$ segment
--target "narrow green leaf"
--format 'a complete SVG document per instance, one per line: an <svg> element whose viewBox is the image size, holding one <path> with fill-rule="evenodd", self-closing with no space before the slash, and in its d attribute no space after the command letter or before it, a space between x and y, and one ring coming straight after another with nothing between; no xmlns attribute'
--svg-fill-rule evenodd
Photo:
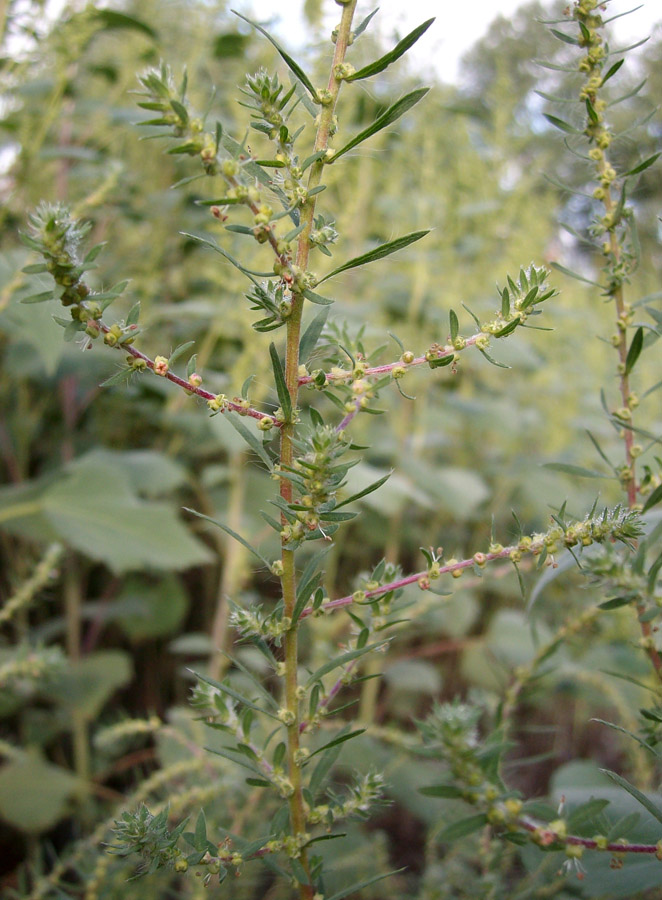
<svg viewBox="0 0 662 900"><path fill-rule="evenodd" d="M21 269L22 273L29 274L39 274L44 273L48 271L48 266L44 263L37 263L35 264L31 264L26 266Z"/></svg>
<svg viewBox="0 0 662 900"><path fill-rule="evenodd" d="M552 268L570 277L602 289L602 285L599 283L590 279L586 278L562 265L556 262L551 262L550 264Z"/></svg>
<svg viewBox="0 0 662 900"><path fill-rule="evenodd" d="M450 335L451 341L455 341L458 336L459 332L459 323L457 315L452 308L449 312L449 317Z"/></svg>
<svg viewBox="0 0 662 900"><path fill-rule="evenodd" d="M356 28L354 31L354 39L356 40L367 28L369 24L372 19L378 12L379 8L377 8L366 16Z"/></svg>
<svg viewBox="0 0 662 900"><path fill-rule="evenodd" d="M278 721L278 717L264 708L259 706L251 700L229 686L228 684L219 682L193 670L189 670L199 679L212 686L231 697L246 707L252 709ZM238 753L238 751L233 752Z"/></svg>
<svg viewBox="0 0 662 900"><path fill-rule="evenodd" d="M207 838L207 829L205 816L203 811L201 809L196 822L195 831L195 841L194 848L200 850L206 850Z"/></svg>
<svg viewBox="0 0 662 900"><path fill-rule="evenodd" d="M647 588L650 595L654 593L659 573L662 568L662 550L651 566L647 574Z"/></svg>
<svg viewBox="0 0 662 900"><path fill-rule="evenodd" d="M558 39L563 42L576 46L579 44L579 40L573 36L565 34L565 33L553 28L550 28L550 32Z"/></svg>
<svg viewBox="0 0 662 900"><path fill-rule="evenodd" d="M329 742L311 753L309 759L327 750L337 746L362 734L368 729L362 728L350 732L346 727L342 732Z"/></svg>
<svg viewBox="0 0 662 900"><path fill-rule="evenodd" d="M341 156L384 128L392 124L422 99L427 93L430 88L422 88L411 92L391 106L370 125L356 136L332 157L331 162L335 162Z"/></svg>
<svg viewBox="0 0 662 900"><path fill-rule="evenodd" d="M326 275L319 283L321 283L343 272L372 262L392 254L404 248L426 236L430 230L422 230L414 232L381 245L376 248L350 260Z"/></svg>
<svg viewBox="0 0 662 900"><path fill-rule="evenodd" d="M44 302L53 299L54 295L52 290L47 291L31 295L20 300L21 304L31 304Z"/></svg>
<svg viewBox="0 0 662 900"><path fill-rule="evenodd" d="M340 522L349 521L357 517L358 514L353 512L344 512L346 513L330 511L328 512L324 512L319 514L320 521L327 522Z"/></svg>
<svg viewBox="0 0 662 900"><path fill-rule="evenodd" d="M255 164L263 167L270 168L284 168L287 164L283 161L279 160L259 159L254 160Z"/></svg>
<svg viewBox="0 0 662 900"><path fill-rule="evenodd" d="M492 357L485 349L479 348L481 353L488 361L488 362L497 367L508 369L512 368L506 364L499 362Z"/></svg>
<svg viewBox="0 0 662 900"><path fill-rule="evenodd" d="M92 294L89 299L95 301L99 301L112 300L121 295L129 284L129 279L118 282L106 291Z"/></svg>
<svg viewBox="0 0 662 900"><path fill-rule="evenodd" d="M625 790L636 800L656 819L662 823L662 810L647 796L640 791L620 775L607 769L599 769L617 784Z"/></svg>
<svg viewBox="0 0 662 900"><path fill-rule="evenodd" d="M441 357L437 359L431 359L428 363L430 369L434 369L438 368L445 367L453 363L454 359L454 354L448 354L448 355Z"/></svg>
<svg viewBox="0 0 662 900"><path fill-rule="evenodd" d="M435 785L421 788L417 791L426 796L447 798L449 799L453 799L462 797L462 791L454 785Z"/></svg>
<svg viewBox="0 0 662 900"><path fill-rule="evenodd" d="M273 277L273 272L266 272L251 270L247 269L219 245L212 241L191 233L179 232L182 236L187 237L196 242L207 246L221 255L240 271L248 277L256 286L258 283L253 276L264 277Z"/></svg>
<svg viewBox="0 0 662 900"><path fill-rule="evenodd" d="M335 508L336 510L365 496L370 494L378 489L391 477L392 471L371 484L367 487L348 498L337 504Z"/></svg>
<svg viewBox="0 0 662 900"><path fill-rule="evenodd" d="M154 39L158 37L157 32L150 26L143 21L135 17L110 9L94 10L93 17L100 21L105 29L128 29L138 31Z"/></svg>
<svg viewBox="0 0 662 900"><path fill-rule="evenodd" d="M173 365L175 361L191 347L195 344L195 341L188 341L178 346L173 352L169 358L168 363L169 367Z"/></svg>
<svg viewBox="0 0 662 900"><path fill-rule="evenodd" d="M364 888L384 879L388 878L403 871L402 869L392 870L392 871L365 879L350 886L332 895L324 900L343 900L351 895L356 893Z"/></svg>
<svg viewBox="0 0 662 900"><path fill-rule="evenodd" d="M99 387L107 387L121 384L128 383L134 370L130 368L126 368L121 370L101 383Z"/></svg>
<svg viewBox="0 0 662 900"><path fill-rule="evenodd" d="M493 336L495 338L499 338L507 336L515 331L520 324L522 319L518 316L506 325L499 331L494 333Z"/></svg>
<svg viewBox="0 0 662 900"><path fill-rule="evenodd" d="M587 827L593 821L611 804L609 800L593 798L575 809L568 818L567 824L568 830L576 833L579 828Z"/></svg>
<svg viewBox="0 0 662 900"><path fill-rule="evenodd" d="M260 780L264 777L264 773L255 765L250 763L247 758L243 756L231 748L220 748L204 747L206 751L222 757L230 761L236 765L240 766L255 774Z"/></svg>
<svg viewBox="0 0 662 900"><path fill-rule="evenodd" d="M625 366L625 375L629 375L633 369L638 359L643 347L643 341L644 337L643 332L643 328L640 326L636 331L628 350Z"/></svg>
<svg viewBox="0 0 662 900"><path fill-rule="evenodd" d="M139 320L140 310L140 301L137 301L133 306L129 312L126 319L126 325L132 325L137 324Z"/></svg>
<svg viewBox="0 0 662 900"><path fill-rule="evenodd" d="M449 843L472 834L486 825L488 820L486 814L477 814L461 820L450 825L437 834L437 841L445 843Z"/></svg>
<svg viewBox="0 0 662 900"><path fill-rule="evenodd" d="M244 538L228 526L204 514L190 508L183 507L184 511L203 519L215 525L220 528L242 545L253 555L270 569L270 562L264 557Z"/></svg>
<svg viewBox="0 0 662 900"><path fill-rule="evenodd" d="M400 41L391 51L372 63L362 68L346 79L349 82L366 78L383 71L390 65L406 53L409 48L423 35L435 20L431 18L416 28Z"/></svg>
<svg viewBox="0 0 662 900"><path fill-rule="evenodd" d="M662 154L662 153L656 153L643 162L639 164L632 169L625 173L624 172L624 177L630 176L638 174L653 165Z"/></svg>
<svg viewBox="0 0 662 900"><path fill-rule="evenodd" d="M650 494L645 503L642 509L642 513L645 513L659 503L662 499L662 483Z"/></svg>
<svg viewBox="0 0 662 900"><path fill-rule="evenodd" d="M183 123L187 124L189 120L189 116L186 107L180 102L171 97L170 104L173 110Z"/></svg>
<svg viewBox="0 0 662 900"><path fill-rule="evenodd" d="M231 410L225 413L225 417L240 435L251 449L260 458L267 468L268 471L272 471L273 463L258 436L245 425L241 417L235 412Z"/></svg>
<svg viewBox="0 0 662 900"><path fill-rule="evenodd" d="M309 788L314 798L322 786L328 774L335 764L340 754L342 748L339 744L331 748L326 750L317 764L310 779ZM311 718L317 708L317 703L311 710Z"/></svg>
<svg viewBox="0 0 662 900"><path fill-rule="evenodd" d="M309 289L305 289L303 293L304 297L314 304L325 306L331 305L334 301L332 299L326 298Z"/></svg>
<svg viewBox="0 0 662 900"><path fill-rule="evenodd" d="M306 688L310 688L315 682L320 680L325 675L337 668L342 666L349 662L362 656L378 647L381 647L388 643L388 638L365 646L365 647L349 651L341 654L333 659L328 661L316 670L309 678L306 684Z"/></svg>
<svg viewBox="0 0 662 900"><path fill-rule="evenodd" d="M623 596L615 597L598 604L598 608L605 610L611 610L619 608L629 604L634 600L636 595L632 594Z"/></svg>
<svg viewBox="0 0 662 900"><path fill-rule="evenodd" d="M601 85L602 86L614 75L615 75L625 62L625 57L612 65L602 80Z"/></svg>
<svg viewBox="0 0 662 900"><path fill-rule="evenodd" d="M608 479L614 477L589 469L576 465L554 462L556 463L548 463L543 465L544 468L569 474L579 477L594 478L604 478Z"/></svg>
<svg viewBox="0 0 662 900"><path fill-rule="evenodd" d="M569 134L581 134L580 130L561 119L555 116L548 114L543 114L548 121L557 128Z"/></svg>
<svg viewBox="0 0 662 900"><path fill-rule="evenodd" d="M270 343L269 349L279 403L283 411L286 421L290 421L292 414L292 402L286 383L285 376L279 356L274 343Z"/></svg>
<svg viewBox="0 0 662 900"><path fill-rule="evenodd" d="M262 26L250 19L235 10L231 10L233 13L256 29L265 36L277 51L290 70L309 92L313 100L317 101L317 92L310 80L303 70L298 64Z"/></svg>
<svg viewBox="0 0 662 900"><path fill-rule="evenodd" d="M230 232L247 235L253 236L253 229L247 226L241 225L226 225L224 229Z"/></svg>
<svg viewBox="0 0 662 900"><path fill-rule="evenodd" d="M320 337L329 314L328 305L318 313L309 324L301 338L299 348L299 357L301 362L305 364L314 350Z"/></svg>
<svg viewBox="0 0 662 900"><path fill-rule="evenodd" d="M319 150L304 159L300 165L301 170L304 171L311 165L321 159L326 155L326 150ZM291 238L287 237L286 240L291 240Z"/></svg>
<svg viewBox="0 0 662 900"><path fill-rule="evenodd" d="M599 121L598 115L589 98L586 98L585 103L588 116L590 120L593 124L597 124Z"/></svg>

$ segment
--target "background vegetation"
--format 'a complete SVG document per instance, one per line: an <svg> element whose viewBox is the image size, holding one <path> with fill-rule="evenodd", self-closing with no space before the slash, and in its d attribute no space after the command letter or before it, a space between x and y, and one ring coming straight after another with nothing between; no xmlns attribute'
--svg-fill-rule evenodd
<svg viewBox="0 0 662 900"><path fill-rule="evenodd" d="M132 868L79 843L73 864L66 849L89 834L108 840L105 823L144 799L155 812L168 801L174 818L206 809L212 827L258 834L266 816L258 793L238 780L230 764L201 750L211 740L187 705L194 669L220 676L228 663L212 648L231 644L226 601L274 597L274 580L251 573L243 548L180 510L191 506L252 537L268 559L278 556L277 537L258 514L270 479L223 416L209 417L163 378L140 378L120 387L98 387L118 370L117 354L64 342L52 319L59 304L21 305L20 300L40 289L40 280L20 272L35 257L18 242L27 214L41 199L64 200L93 225L93 242L109 241L90 280L100 289L129 277L128 299L115 303L119 315L139 299L146 331L140 346L153 357L191 339L210 390L232 390L256 372L252 400L266 398L271 373L263 339L249 328L239 273L179 234L222 229L195 200L203 197L199 181L171 190L192 169L157 141L137 139L136 76L165 58L177 73L188 66L193 103L241 132L243 119L234 87L262 65L276 67L273 49L229 13L224 3L142 2L111 9L67 4L55 28L43 20L40 4L9 4L4 21L2 190L0 280L0 467L0 592L22 608L10 623L0 614L0 862L4 887L26 897L61 855L73 896L118 897ZM342 179L332 181L325 196L350 255L432 224L433 233L382 268L345 273L335 286L334 335L354 348L358 328L367 347L389 344L384 361L400 353L389 332L417 352L447 336L449 307L465 303L480 315L494 309L494 282L526 261L557 262L594 276L599 262L577 238L591 215L592 198L558 187L584 184L585 170L543 115L549 96L563 91L562 72L534 65L531 54L560 65L568 52L537 20L550 12L530 3L509 20L498 19L467 56L459 86L436 84L423 105L346 160ZM390 481L363 501L363 515L343 530L326 565L324 591L331 598L353 592L383 555L407 572L421 568L419 546L440 545L459 559L490 543L490 527L504 545L517 533L511 509L528 533L542 530L565 497L572 515L621 500L617 479L578 478L544 464L557 462L604 473L587 429L613 461L622 458L622 444L600 408L600 385L615 391L609 320L594 288L555 272L554 284L562 290L543 315L552 332L519 331L494 353L515 372L493 367L475 353L452 371L410 374L404 387L416 404L391 389L381 397L389 415L357 419L352 438L371 447L348 479L353 493L394 468ZM467 695L495 708L517 667L529 664L539 645L600 595L562 558L562 580L527 573L528 610L511 566L489 581L466 575L445 599L412 590L413 620L368 667L350 694L362 723L371 727L340 760L350 770L383 769L389 801L366 826L349 824L352 852L326 851L337 886L395 867L403 872L355 896L500 897L516 851L472 845L450 850L436 835L458 811L416 791L435 780L435 764L410 755L411 719L425 717L435 700ZM542 680L531 683L520 699L508 778L528 796L558 796L601 784L598 766L654 777L635 744L591 720L615 718L632 728L632 710L644 702L647 662L632 650L639 629L626 610L615 610L570 639ZM662 92L662 37L658 33L619 77L617 96L648 82L612 119L643 122L635 138L617 144L616 159L625 170L656 151L661 135L654 104ZM634 196L642 252L636 292L660 307L662 183L655 166L642 172ZM344 121L356 130L420 81L405 60L377 85L345 95ZM553 896L632 896L661 880L647 860L626 883L606 867L582 882L559 880ZM333 653L349 623L329 616L310 624L306 662L313 667ZM132 896L198 896L201 884L158 872L149 884L133 882ZM275 876L249 868L231 887L236 898L289 896ZM521 897L534 896L559 867L523 855L517 866ZM318 6L306 5L312 33L309 66L321 84L326 64ZM659 392L641 406L640 427L660 434ZM245 645L237 659L262 676L260 656ZM658 382L653 352L642 362L641 383ZM370 34L356 52L365 62L380 54ZM599 674L619 667L629 679Z"/></svg>

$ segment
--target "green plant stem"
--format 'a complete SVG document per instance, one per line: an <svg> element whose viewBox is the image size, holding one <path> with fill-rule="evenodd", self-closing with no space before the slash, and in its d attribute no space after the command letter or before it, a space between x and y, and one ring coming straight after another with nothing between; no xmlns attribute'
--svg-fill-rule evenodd
<svg viewBox="0 0 662 900"><path fill-rule="evenodd" d="M637 501L637 490L635 468L635 460L631 450L634 442L633 430L623 427L623 434L626 466L628 470L628 475L624 482L629 507L633 508ZM625 370L628 349L627 344L627 328L618 329L619 339L617 350L621 372L619 380L620 390L623 407L629 410L631 392L628 375ZM611 296L614 302L617 321L625 320L626 310L623 289L620 285L611 291ZM609 236L610 249L616 266L621 264L621 246L616 232L613 228ZM614 204L610 189L605 188L604 206L608 215L612 215ZM600 161L600 173L608 166L604 158Z"/></svg>
<svg viewBox="0 0 662 900"><path fill-rule="evenodd" d="M241 544L224 536L224 549L223 572L218 589L217 603L213 621L211 634L212 648L209 664L210 677L219 681L227 665L227 659L224 653L227 645L228 597L235 597L243 577L246 552ZM236 531L240 531L242 511L245 503L247 453L239 452L231 456L229 476L230 490L227 519L229 527Z"/></svg>
<svg viewBox="0 0 662 900"><path fill-rule="evenodd" d="M66 648L69 659L73 664L80 660L81 634L81 608L82 602L80 576L76 560L71 554L65 563L63 583L65 606L66 636ZM90 776L90 762L89 745L87 729L88 725L86 718L78 708L73 708L71 714L74 769L81 782L81 795L86 791Z"/></svg>
<svg viewBox="0 0 662 900"><path fill-rule="evenodd" d="M287 729L287 755L289 779L293 789L289 802L292 833L296 841L305 833L306 816L303 797L301 769L296 759L300 745L300 724L298 686L298 627L295 623L285 634L285 707L290 720ZM338 28L335 50L328 85L329 101L322 109L313 152L327 149L337 99L341 82L336 75L336 67L343 62L349 42L356 0L351 0L343 9L341 22ZM304 299L302 292L293 291L292 313L287 321L285 379L295 417L298 402L299 380L299 347ZM296 576L294 551L283 546L281 554L282 568L281 584L283 597L283 614L287 619L292 617L296 601ZM301 221L304 225L297 242L296 265L303 271L307 269L310 246L309 239L314 217L316 202L314 196L308 198L301 211ZM291 466L293 459L293 439L295 423L291 420L282 426L280 438L280 466ZM308 878L308 884L299 884L300 900L312 900L314 893L306 851L302 850L299 860ZM311 166L308 184L308 191L320 184L325 163L318 161ZM287 502L292 502L292 483L287 479L280 479L280 495Z"/></svg>
<svg viewBox="0 0 662 900"><path fill-rule="evenodd" d="M45 585L56 575L55 569L64 551L60 544L55 543L50 545L35 568L32 575L21 585L13 596L8 599L0 612L0 625L7 623L19 612L27 608Z"/></svg>

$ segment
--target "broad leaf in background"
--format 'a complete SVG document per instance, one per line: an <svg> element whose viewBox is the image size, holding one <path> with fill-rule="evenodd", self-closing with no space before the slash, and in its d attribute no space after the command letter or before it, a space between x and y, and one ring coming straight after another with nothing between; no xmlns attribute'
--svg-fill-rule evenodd
<svg viewBox="0 0 662 900"><path fill-rule="evenodd" d="M10 530L28 515L45 521L58 537L74 548L120 572L143 568L180 570L210 562L213 558L211 552L189 532L179 517L175 506L141 500L133 490L129 475L116 461L110 462L93 453L68 467L62 476L35 494L29 502L18 502L13 506L2 504L4 491L0 491L0 503L4 506L1 523Z"/></svg>
<svg viewBox="0 0 662 900"><path fill-rule="evenodd" d="M0 817L13 826L31 834L46 831L55 825L68 812L70 799L80 788L80 783L76 777L62 767L50 764L38 756L26 755L25 758L5 764L0 771Z"/></svg>

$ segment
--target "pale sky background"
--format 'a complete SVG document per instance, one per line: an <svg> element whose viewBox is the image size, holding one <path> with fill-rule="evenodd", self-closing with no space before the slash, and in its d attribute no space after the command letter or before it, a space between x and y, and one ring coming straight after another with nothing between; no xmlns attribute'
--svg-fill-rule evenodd
<svg viewBox="0 0 662 900"><path fill-rule="evenodd" d="M395 0L360 0L356 18L359 22L378 5L380 10L370 24L378 24L382 34L389 37L397 30L401 37L429 18L436 17L436 21L408 54L420 65L432 64L444 81L456 81L460 56L486 32L492 20L498 15L510 15L523 3L519 0ZM290 48L305 41L306 28L302 16L303 0L279 0L275 5L264 0L236 0L238 9L242 11L250 7L254 16L270 18L277 14L283 21L278 29L280 38L287 38ZM641 8L613 23L621 46L626 46L650 34L655 23L662 22L662 0L644 0ZM608 18L635 8L640 5L636 0L611 0L604 15ZM328 23L333 26L340 17L340 8L329 3ZM534 47L531 55L536 56Z"/></svg>

